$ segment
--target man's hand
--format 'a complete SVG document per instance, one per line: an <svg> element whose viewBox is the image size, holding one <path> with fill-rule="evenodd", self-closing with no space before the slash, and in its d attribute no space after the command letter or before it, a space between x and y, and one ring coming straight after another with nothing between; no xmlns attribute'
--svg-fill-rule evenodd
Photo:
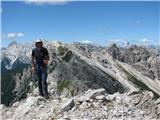
<svg viewBox="0 0 160 120"><path fill-rule="evenodd" d="M48 61L48 59L44 59L43 62L44 64L48 64L49 59Z"/></svg>
<svg viewBox="0 0 160 120"><path fill-rule="evenodd" d="M35 72L35 68L36 67L32 66L32 72Z"/></svg>

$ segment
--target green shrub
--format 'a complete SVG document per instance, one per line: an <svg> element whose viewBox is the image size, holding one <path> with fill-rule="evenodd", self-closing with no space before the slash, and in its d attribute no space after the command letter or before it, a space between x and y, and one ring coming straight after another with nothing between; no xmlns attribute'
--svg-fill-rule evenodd
<svg viewBox="0 0 160 120"><path fill-rule="evenodd" d="M73 96L75 95L75 91L73 87L72 88L73 84L72 81L68 80L61 80L57 82L57 89L60 94L62 93L65 88L68 89L72 97Z"/></svg>
<svg viewBox="0 0 160 120"><path fill-rule="evenodd" d="M60 56L64 55L67 50L68 49L62 46L59 46L58 49L58 55L62 55Z"/></svg>

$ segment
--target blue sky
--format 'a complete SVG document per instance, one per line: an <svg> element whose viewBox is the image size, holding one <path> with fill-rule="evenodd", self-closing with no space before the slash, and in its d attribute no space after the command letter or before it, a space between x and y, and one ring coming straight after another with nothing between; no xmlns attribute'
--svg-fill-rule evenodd
<svg viewBox="0 0 160 120"><path fill-rule="evenodd" d="M97 2L99 1L85 2L87 1L71 2L63 1L59 3L51 2L44 2L40 3L34 2L30 1L31 2L23 1L18 2L14 1L2 1L1 5L2 33L2 46L7 46L11 41L16 40L17 42L24 43L31 42L38 38L43 38L47 40L58 40L63 42L68 43L75 41L91 42L96 43L100 45L106 45L112 41L119 42L128 42L136 44L145 44L143 43L152 44L158 44L160 32L159 31L160 2L142 2L137 1L131 2L109 2L105 1Z"/></svg>

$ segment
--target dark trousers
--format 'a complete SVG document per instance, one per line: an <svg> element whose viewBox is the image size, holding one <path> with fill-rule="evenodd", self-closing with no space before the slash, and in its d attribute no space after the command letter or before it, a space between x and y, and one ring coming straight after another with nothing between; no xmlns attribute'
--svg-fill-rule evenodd
<svg viewBox="0 0 160 120"><path fill-rule="evenodd" d="M47 68L45 67L46 68L42 68L42 67L37 65L36 67L36 71L38 79L38 83L39 95L43 96L48 95L48 91L47 78Z"/></svg>

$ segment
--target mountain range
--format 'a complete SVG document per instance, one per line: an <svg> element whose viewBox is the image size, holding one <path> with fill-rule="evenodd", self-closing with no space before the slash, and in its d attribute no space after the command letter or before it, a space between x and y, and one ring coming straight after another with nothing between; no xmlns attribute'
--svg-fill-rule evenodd
<svg viewBox="0 0 160 120"><path fill-rule="evenodd" d="M120 98L130 99L130 96L125 95L132 94L136 96L148 96L140 99L141 100L146 99L151 101L149 102L155 102L154 109L160 110L159 102L156 102L159 98L160 94L160 56L158 51L154 48L150 48L142 46L133 45L126 47L118 47L115 43L108 47L102 47L91 44L87 44L76 42L69 44L65 44L58 42L51 42L45 41L44 46L49 50L50 60L48 66L48 82L50 98L48 105L53 105L54 100L65 106L65 100L69 101L67 107L69 106L72 111L66 114L69 119L79 119L79 117L71 118L74 112L72 109L78 101L80 106L84 104L85 108L89 103L85 103L87 100L82 100L82 104L76 97L84 97L86 93L89 94L88 91L93 92L97 90L102 90L103 92L99 94L102 98L99 99L102 101L108 101L113 102L112 98L105 99L101 96L115 96L116 100L120 95ZM38 89L35 81L33 80L31 70L31 52L34 47L34 44L21 44L14 42L7 47L1 50L2 54L1 61L2 79L1 83L2 88L1 99L2 104L10 107L1 107L4 117L16 119L31 119L34 115L29 114L35 110L31 105L24 113L20 115L16 114L17 110L19 110L29 104L33 101L33 105L39 108L38 101L41 102L47 106L47 102L42 98L38 97ZM53 117L54 111L52 111L52 115L45 119L61 119L65 116ZM149 115L153 118L158 119L160 118L160 114L158 113L155 115ZM87 96L89 102L92 99L96 100L97 94L94 98ZM147 113L143 110L145 116L147 119ZM138 104L142 102L138 102L137 106L144 106L142 105ZM65 108L64 113L70 109ZM141 110L141 108L137 108L135 105L136 110ZM95 119L95 117L91 118L83 118L86 119ZM94 104L99 104L104 107L100 102ZM112 105L118 104L117 100L116 102ZM58 108L55 110L63 110ZM44 112L42 108L40 112ZM7 116L8 112L11 114ZM40 119L44 120L42 116ZM149 95L152 98L148 98ZM151 108L145 108L147 110ZM27 110L28 114L25 114ZM109 118L114 120L115 118ZM60 115L59 113L55 113L59 115ZM101 110L97 108L99 111ZM151 109L151 113L153 112Z"/></svg>

